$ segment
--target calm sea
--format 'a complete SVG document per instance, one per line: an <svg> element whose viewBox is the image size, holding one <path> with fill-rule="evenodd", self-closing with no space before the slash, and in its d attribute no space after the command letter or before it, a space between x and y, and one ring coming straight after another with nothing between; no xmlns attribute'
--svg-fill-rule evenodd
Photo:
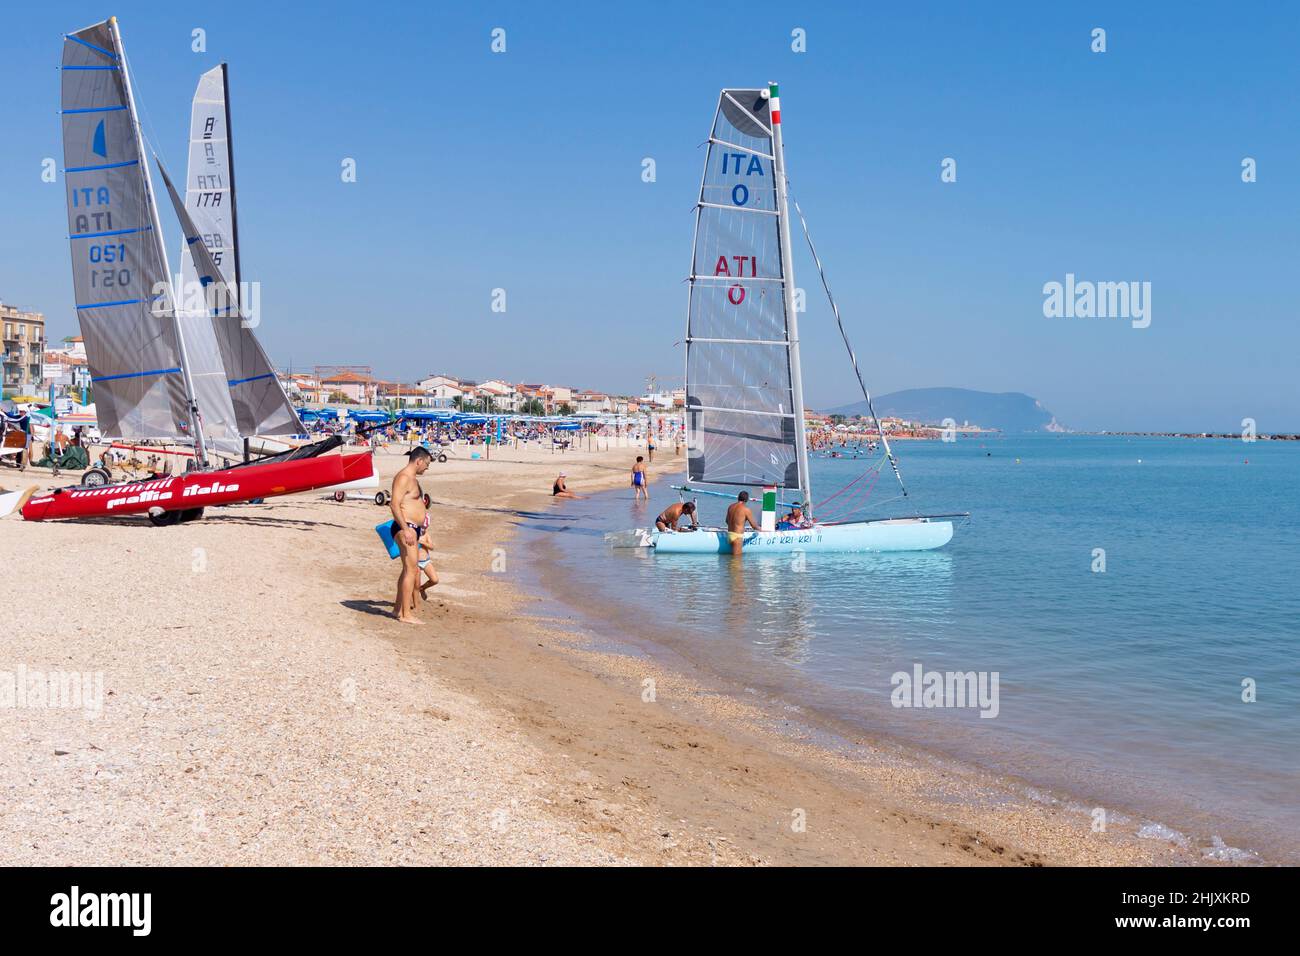
<svg viewBox="0 0 1300 956"><path fill-rule="evenodd" d="M1300 860L1300 443L1064 436L900 443L897 449L912 498L902 502L887 470L871 489L870 515L970 510L973 516L942 551L915 554L706 557L608 549L603 532L647 525L676 495L681 459L656 462L651 504L635 504L630 489L562 503L556 511L520 523L535 582L598 635L741 684L774 702L833 718L834 723L987 767L1039 787L1146 822L1153 838L1183 838L1210 857L1236 859L1235 850L1260 852L1265 860ZM998 674L996 717L980 717L978 708L898 708L891 703L895 674L926 671ZM821 501L863 473L866 460L814 459L815 499ZM702 498L703 519L718 523L726 501Z"/></svg>

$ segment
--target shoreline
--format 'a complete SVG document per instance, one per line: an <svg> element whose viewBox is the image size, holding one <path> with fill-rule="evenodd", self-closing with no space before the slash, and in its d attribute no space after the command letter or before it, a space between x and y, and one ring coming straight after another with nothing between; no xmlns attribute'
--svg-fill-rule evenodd
<svg viewBox="0 0 1300 956"><path fill-rule="evenodd" d="M578 493L624 486L634 449L557 453L526 447L483 462L460 457L426 472L440 582L419 610L420 626L399 625L387 615L396 573L373 534L386 509L306 495L217 510L205 521L158 530L144 521L27 524L14 515L0 537L0 559L40 554L48 592L78 599L38 603L0 644L0 666L103 672L104 713L93 721L69 710L16 710L0 726L0 744L14 757L0 772L0 788L12 810L0 822L12 863L364 864L1031 865L1208 863L1158 841L1129 839L1120 825L1099 836L1075 810L1020 801L965 769L910 758L872 740L847 755L719 685L645 658L609 653L528 589L518 524L580 534L547 491L561 465ZM384 482L403 459L381 452L377 461ZM654 680L655 701L642 700L646 678Z"/></svg>
<svg viewBox="0 0 1300 956"><path fill-rule="evenodd" d="M930 762L885 740L865 742L866 754L839 754L810 732L791 737L791 725L729 688L653 659L600 649L600 635L573 634L574 621L548 615L544 599L513 577L508 584L514 606L526 616L517 622L542 652L530 651L530 680L512 673L516 713L532 730L536 743L599 779L615 797L632 770L655 801L672 808L668 816L692 823L706 834L724 833L728 819L703 809L743 794L755 819L749 821L751 863L1004 863L1026 865L1090 863L1207 863L1169 844L1133 837L1135 827L1118 822L1104 840L1091 833L1086 816L1064 805L1039 805L1015 795L1002 780L969 768ZM806 839L814 824L798 835L779 822L801 808L822 832L822 840ZM461 675L468 693L503 679L500 670ZM977 791L984 805L953 810L967 788ZM647 678L653 680L657 698L652 705L641 700ZM498 542L517 541L519 530L500 525ZM563 502L551 510L552 522L563 521ZM570 701L562 711L548 703L561 695ZM624 727L609 723L609 713L621 713ZM938 800L923 797L926 789L944 792ZM557 644L549 663L538 660ZM619 473L612 486L621 486L627 478ZM718 772L721 764L740 777Z"/></svg>
<svg viewBox="0 0 1300 956"><path fill-rule="evenodd" d="M639 670L667 672L690 686L693 695L711 700L723 697L748 714L745 723L762 734L799 747L805 760L856 765L890 764L942 779L949 792L927 811L943 815L956 803L974 826L991 831L995 828L980 815L993 805L1003 814L1013 803L1022 812L1037 814L1049 810L1063 828L1089 830L1091 807L1106 806L1111 837L1132 846L1148 862L1189 865L1231 862L1250 864L1271 863L1256 851L1225 845L1214 832L1200 832L1176 813L1153 812L1094 794L1084 799L1077 788L1047 783L1027 775L994 768L978 757L943 748L937 741L924 742L832 712L807 700L807 678L800 676L779 687L758 674L723 673L714 661L695 657L682 647L668 644L654 634L638 633L636 621L645 607L582 606L579 589L565 580L565 571L550 569L545 555L538 554L536 586L546 596L543 601L564 608L581 622L582 636L574 639L569 646L615 679L628 678ZM737 707L724 707L718 715L706 707L694 706L700 720L728 719ZM968 793L954 793L949 784L958 780ZM538 541L537 550L546 551L549 543ZM1069 759L1059 753L1049 759ZM918 778L922 790L928 785Z"/></svg>

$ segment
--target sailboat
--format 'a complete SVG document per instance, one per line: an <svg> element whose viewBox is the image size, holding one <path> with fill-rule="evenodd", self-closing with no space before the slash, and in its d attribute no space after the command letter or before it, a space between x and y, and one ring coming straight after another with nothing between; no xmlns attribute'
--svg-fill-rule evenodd
<svg viewBox="0 0 1300 956"><path fill-rule="evenodd" d="M778 85L762 88L721 90L710 134L696 213L686 335L686 400L688 483L678 489L683 493L735 498L737 488L763 488L761 530L743 535L744 552L920 551L943 547L953 536L952 515L916 516L813 524L803 528L777 529L776 507L800 505L811 519L813 498L806 435L786 177ZM639 529L610 536L613 546L651 547L660 553L730 553L727 529L705 528L681 532ZM901 475L884 431L876 422L885 454L901 485ZM730 494L712 489L730 485Z"/></svg>
<svg viewBox="0 0 1300 956"><path fill-rule="evenodd" d="M203 213L201 227L158 163L184 234L186 273L203 292L198 306L177 300L163 244L163 232L119 26L111 19L64 36L62 67L62 116L69 231L76 307L86 347L102 434L114 438L173 442L193 445L193 470L181 476L159 476L149 480L58 489L32 497L21 509L27 520L147 513L156 525L202 517L204 507L322 488L374 476L371 454L329 455L342 441L334 438L217 470L212 453L244 445L244 439L269 430L272 434L304 431L270 363L247 322L231 275L224 275L208 243L213 242L224 260L228 237L233 245L235 220ZM227 113L223 86L220 108L224 121L218 141L216 124L203 120L212 148L199 153L202 164L213 161L200 186L221 197L233 214ZM191 143L190 174L196 182L194 147ZM213 104L204 104L208 116L217 115Z"/></svg>

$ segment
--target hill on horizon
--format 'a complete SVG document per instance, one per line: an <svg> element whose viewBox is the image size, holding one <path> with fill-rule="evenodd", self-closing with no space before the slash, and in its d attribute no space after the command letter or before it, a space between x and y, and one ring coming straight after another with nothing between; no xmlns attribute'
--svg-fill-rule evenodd
<svg viewBox="0 0 1300 956"><path fill-rule="evenodd" d="M961 388L940 387L903 390L876 397L874 401L875 411L882 417L893 417L929 424L939 424L949 417L959 424L967 423L1010 433L1021 432L1066 431L1065 427L1057 422L1054 415L1032 396L1017 392L993 393ZM865 400L827 410L826 413L849 416L869 414Z"/></svg>

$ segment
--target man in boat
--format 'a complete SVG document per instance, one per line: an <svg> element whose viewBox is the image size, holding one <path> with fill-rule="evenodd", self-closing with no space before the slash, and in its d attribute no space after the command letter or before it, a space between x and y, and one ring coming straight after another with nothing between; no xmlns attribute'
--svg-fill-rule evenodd
<svg viewBox="0 0 1300 956"><path fill-rule="evenodd" d="M402 565L394 608L394 617L404 623L418 623L412 612L415 588L420 576L419 557L419 541L429 528L429 517L418 478L428 469L431 459L429 451L420 445L408 452L408 463L394 477L391 493L390 506L394 519L392 527L393 538L398 543Z"/></svg>
<svg viewBox="0 0 1300 956"><path fill-rule="evenodd" d="M692 502L680 502L669 506L657 517L655 526L658 531L679 531L678 522L684 517L689 517L691 524L690 530L695 530L699 527L696 515L696 505Z"/></svg>
<svg viewBox="0 0 1300 956"><path fill-rule="evenodd" d="M760 530L747 504L749 497L748 491L740 491L737 501L730 505L726 513L726 522L728 530L728 537L733 555L738 556L742 554L742 546L746 525L756 531Z"/></svg>
<svg viewBox="0 0 1300 956"><path fill-rule="evenodd" d="M800 503L796 502L791 506L792 510L777 523L777 530L796 530L809 528L813 526L813 521L804 514Z"/></svg>

